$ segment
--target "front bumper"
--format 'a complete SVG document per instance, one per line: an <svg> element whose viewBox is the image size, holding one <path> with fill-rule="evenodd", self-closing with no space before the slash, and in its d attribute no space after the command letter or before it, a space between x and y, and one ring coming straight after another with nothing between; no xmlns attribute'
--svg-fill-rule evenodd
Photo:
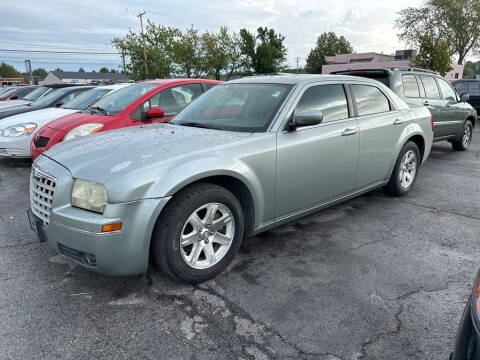
<svg viewBox="0 0 480 360"><path fill-rule="evenodd" d="M0 156L6 157L31 158L30 147L30 143L33 135L26 135L28 136L10 137L6 137L0 136Z"/></svg>
<svg viewBox="0 0 480 360"><path fill-rule="evenodd" d="M161 211L170 198L146 199L123 203L107 204L103 215L70 206L70 196L73 183L73 179L67 169L42 155L33 166L56 179L56 189L53 197L48 224L44 224L41 232L45 235L47 244L53 249L80 265L93 271L108 275L134 275L145 272L148 268L150 240L157 219ZM102 226L114 223L122 221L122 230L102 233Z"/></svg>

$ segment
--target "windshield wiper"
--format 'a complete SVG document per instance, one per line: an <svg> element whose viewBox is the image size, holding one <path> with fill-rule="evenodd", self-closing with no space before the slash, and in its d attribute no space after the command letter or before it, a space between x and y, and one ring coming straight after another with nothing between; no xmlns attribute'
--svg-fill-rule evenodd
<svg viewBox="0 0 480 360"><path fill-rule="evenodd" d="M98 106L88 106L87 109L94 110L101 112L102 112L107 115L112 115L109 112L102 108Z"/></svg>
<svg viewBox="0 0 480 360"><path fill-rule="evenodd" d="M176 123L177 125L184 126L196 127L200 128L211 129L216 129L215 127L209 126L201 123L195 122L185 122L181 123Z"/></svg>

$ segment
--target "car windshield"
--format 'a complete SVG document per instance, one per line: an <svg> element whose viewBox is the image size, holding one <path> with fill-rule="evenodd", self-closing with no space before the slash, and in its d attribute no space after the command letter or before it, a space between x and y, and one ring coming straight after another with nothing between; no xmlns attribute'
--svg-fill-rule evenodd
<svg viewBox="0 0 480 360"><path fill-rule="evenodd" d="M111 94L106 96L95 103L94 107L101 110L107 114L114 115L119 113L125 109L129 105L136 100L154 88L158 87L158 84L148 83L136 83L138 84L133 84L114 92Z"/></svg>
<svg viewBox="0 0 480 360"><path fill-rule="evenodd" d="M96 88L84 92L76 96L75 98L61 106L61 108L77 110L83 110L103 96L108 93L112 89Z"/></svg>
<svg viewBox="0 0 480 360"><path fill-rule="evenodd" d="M30 101L34 101L36 100L47 91L51 88L45 87L38 87L32 91L27 95L23 98L23 100Z"/></svg>
<svg viewBox="0 0 480 360"><path fill-rule="evenodd" d="M203 95L177 115L172 122L178 125L191 126L243 132L262 132L267 129L273 117L282 103L291 88L291 85L279 84L226 84L217 86L213 88Z"/></svg>
<svg viewBox="0 0 480 360"><path fill-rule="evenodd" d="M54 89L44 96L31 103L32 106L47 106L51 103L55 101L65 94L72 90L68 87L63 88L55 89Z"/></svg>
<svg viewBox="0 0 480 360"><path fill-rule="evenodd" d="M7 97L16 92L17 90L18 92L18 88L12 88L8 90L7 90L0 95L3 97Z"/></svg>

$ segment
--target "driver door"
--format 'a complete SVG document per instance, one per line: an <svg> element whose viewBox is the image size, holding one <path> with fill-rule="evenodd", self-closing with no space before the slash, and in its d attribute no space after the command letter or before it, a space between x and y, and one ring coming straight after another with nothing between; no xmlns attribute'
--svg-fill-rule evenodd
<svg viewBox="0 0 480 360"><path fill-rule="evenodd" d="M353 116L351 105L347 100L346 90L342 84L327 84L325 85L310 85L306 87L297 104L294 111L316 108L322 111L324 118L321 124L299 128L293 131L280 131L277 135L277 165L276 188L276 217L279 218L303 211L341 196L354 190L357 169L359 145L359 137L357 120Z"/></svg>

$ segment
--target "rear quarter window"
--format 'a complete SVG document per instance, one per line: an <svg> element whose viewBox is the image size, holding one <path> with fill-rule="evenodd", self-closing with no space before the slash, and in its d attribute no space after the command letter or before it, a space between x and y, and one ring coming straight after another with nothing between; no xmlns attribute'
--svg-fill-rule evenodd
<svg viewBox="0 0 480 360"><path fill-rule="evenodd" d="M363 116L387 112L391 110L390 103L388 99L381 90L374 86L368 85L351 85L352 90L355 101L357 106L358 116Z"/></svg>
<svg viewBox="0 0 480 360"><path fill-rule="evenodd" d="M404 96L410 98L418 98L420 97L420 93L419 89L418 84L414 75L403 75L402 78L404 92Z"/></svg>

